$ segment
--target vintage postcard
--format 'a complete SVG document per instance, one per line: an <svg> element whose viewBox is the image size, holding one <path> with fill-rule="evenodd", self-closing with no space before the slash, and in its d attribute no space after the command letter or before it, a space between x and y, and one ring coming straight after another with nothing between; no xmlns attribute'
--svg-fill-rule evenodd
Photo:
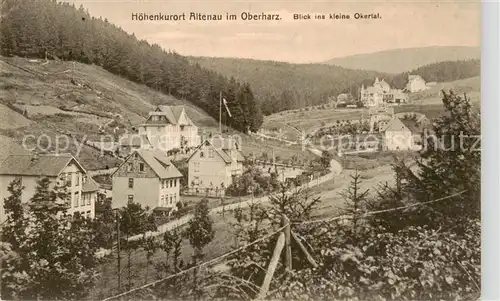
<svg viewBox="0 0 500 301"><path fill-rule="evenodd" d="M480 1L308 1L40 0L0 0L0 248L2 300L478 300L481 295L481 247Z"/></svg>

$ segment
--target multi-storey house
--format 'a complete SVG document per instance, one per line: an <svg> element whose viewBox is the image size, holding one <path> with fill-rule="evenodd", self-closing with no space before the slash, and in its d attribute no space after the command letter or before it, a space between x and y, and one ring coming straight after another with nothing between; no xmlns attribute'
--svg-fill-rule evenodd
<svg viewBox="0 0 500 301"><path fill-rule="evenodd" d="M154 210L166 211L170 213L177 210L177 204L180 200L180 180L183 176L179 171L167 158L164 152L143 149L136 150L131 154L125 160L112 175L112 204L113 208L117 208L126 206L128 202L140 203L144 207L148 207Z"/></svg>
<svg viewBox="0 0 500 301"><path fill-rule="evenodd" d="M140 139L143 140L147 140L147 142L153 149L166 152L173 149L184 150L188 148L195 147L200 144L200 138L198 132L198 128L189 117L184 106L166 106L160 105L155 108L154 112L151 111L145 122L138 127L138 132L139 136L144 136L148 139Z"/></svg>
<svg viewBox="0 0 500 301"><path fill-rule="evenodd" d="M206 140L197 147L188 159L188 183L190 191L197 191L203 194L206 190L219 191L223 194L226 188L232 184L234 178L243 174L243 163L244 159L240 152L239 145L231 139L214 139L210 140Z"/></svg>
<svg viewBox="0 0 500 301"><path fill-rule="evenodd" d="M72 214L79 212L83 217L94 218L95 214L95 205L99 188L97 184L87 175L85 170L75 158L69 154L31 154L29 155L9 155L0 165L0 221L5 220L5 214L3 206L4 199L10 195L7 188L12 181L17 178L21 178L21 183L24 188L22 192L21 199L22 203L28 203L35 193L38 182L41 178L48 178L50 181L49 189L53 189L57 186L61 188L66 188L68 209L67 213Z"/></svg>

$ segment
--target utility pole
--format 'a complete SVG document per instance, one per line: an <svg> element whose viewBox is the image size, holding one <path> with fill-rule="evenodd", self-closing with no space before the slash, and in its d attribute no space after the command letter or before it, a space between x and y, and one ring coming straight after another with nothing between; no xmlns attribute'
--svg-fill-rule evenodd
<svg viewBox="0 0 500 301"><path fill-rule="evenodd" d="M120 227L118 210L115 210L115 214L117 231L117 259L118 279L118 288L120 292L121 290L121 257L120 252L121 254L120 241Z"/></svg>
<svg viewBox="0 0 500 301"><path fill-rule="evenodd" d="M221 107L222 109L222 92L220 92L220 96L219 113L219 130L222 135L222 127L221 123L222 113Z"/></svg>

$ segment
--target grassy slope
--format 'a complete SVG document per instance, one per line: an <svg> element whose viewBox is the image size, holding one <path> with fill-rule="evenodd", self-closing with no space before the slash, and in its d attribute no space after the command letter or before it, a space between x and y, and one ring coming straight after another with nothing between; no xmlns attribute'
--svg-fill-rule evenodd
<svg viewBox="0 0 500 301"><path fill-rule="evenodd" d="M418 67L437 62L444 61L451 61L468 59L473 58L480 58L480 47L474 47L448 46L444 47L437 46L435 47L411 48L403 49L398 49L371 53L355 55L328 60L325 64L337 65L345 68L371 70L390 73L399 73L414 69Z"/></svg>
<svg viewBox="0 0 500 301"><path fill-rule="evenodd" d="M134 83L114 75L97 66L66 62L50 61L47 65L40 62L31 62L25 59L0 57L0 120L5 121L0 123L0 135L9 137L20 144L25 134L46 135L53 137L62 132L69 132L80 139L84 136L91 140L99 139L98 125L112 122L113 126L105 128L106 134L113 134L112 129L118 125L121 133L132 125L142 122L152 108L157 104L185 105L194 122L201 127L215 127L218 123L203 111L187 102L155 91L145 86ZM102 158L97 150L84 146L78 158L87 169L101 168L107 165L112 166L119 161L105 154ZM74 109L84 110L91 113L85 114L63 111L58 108L62 106ZM7 103L13 103L20 113L25 108L28 114L26 118L6 106ZM68 151L76 155L76 143L71 141ZM71 84L72 75L79 85ZM13 64L22 68L15 67L5 62ZM96 112L100 116L91 114Z"/></svg>
<svg viewBox="0 0 500 301"><path fill-rule="evenodd" d="M38 136L45 134L52 137L62 132L69 132L81 139L100 140L98 127L112 121L113 126L105 127L106 134L113 134L113 128L119 125L118 135L133 125L142 122L149 112L156 104L185 105L189 115L200 128L209 132L215 132L219 123L202 110L187 102L158 92L143 85L137 84L112 74L96 66L77 63L52 61L45 65L41 62L30 62L24 58L0 58L0 137L8 137L20 145L24 135L31 134ZM231 131L231 133L241 135L243 142L242 146L244 155L254 154L258 156L264 151L271 154L273 147L277 156L285 158L295 154L303 159L310 158L310 154L298 148L289 148L277 142L263 142L247 135ZM78 158L87 169L101 168L115 165L119 160L107 155L102 156L96 149L84 146ZM86 114L64 111L58 108L62 106L82 110L92 114ZM71 140L68 152L76 154L77 144ZM18 113L5 105L12 102ZM26 118L19 113L24 109L28 110ZM75 80L80 86L71 83L73 71ZM5 61L20 67L26 70L5 63ZM122 118L111 114L120 114Z"/></svg>

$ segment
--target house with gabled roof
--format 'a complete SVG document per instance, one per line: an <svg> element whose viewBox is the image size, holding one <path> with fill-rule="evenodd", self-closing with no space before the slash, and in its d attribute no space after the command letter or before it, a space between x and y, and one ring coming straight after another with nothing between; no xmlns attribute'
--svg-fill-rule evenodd
<svg viewBox="0 0 500 301"><path fill-rule="evenodd" d="M196 148L188 159L188 184L189 191L203 194L207 191L220 191L222 196L226 188L233 183L233 179L243 173L243 164L244 158L240 151L240 147L237 142L232 139L223 138L221 139L208 139L204 141Z"/></svg>
<svg viewBox="0 0 500 301"><path fill-rule="evenodd" d="M385 127L379 130L384 134L384 144L386 149L390 151L398 151L419 150L421 147L421 134L422 130L416 121L411 119L407 119L393 118Z"/></svg>
<svg viewBox="0 0 500 301"><path fill-rule="evenodd" d="M138 134L147 137L148 142L152 147L153 149L166 152L173 149L185 150L187 148L196 147L200 142L198 131L198 127L194 123L188 115L184 106L172 106L158 105L153 112L150 112L145 122L138 126Z"/></svg>
<svg viewBox="0 0 500 301"><path fill-rule="evenodd" d="M22 203L28 203L35 193L38 181L43 178L48 178L51 184L48 188L52 189L55 187L65 187L68 194L67 202L68 208L67 213L72 214L79 212L83 217L93 218L95 215L95 204L97 197L99 187L92 178L87 176L87 172L75 158L70 154L25 154L23 155L10 155L0 163L0 220L5 220L3 204L4 199L9 196L8 187L11 182L17 178L21 179L22 186L24 186L21 197Z"/></svg>
<svg viewBox="0 0 500 301"><path fill-rule="evenodd" d="M118 208L126 206L130 202L140 203L144 207L165 212L174 212L177 208L177 204L180 200L180 181L182 175L177 168L173 165L164 152L152 150L140 149L132 152L112 175L112 204L113 208Z"/></svg>
<svg viewBox="0 0 500 301"><path fill-rule="evenodd" d="M413 75L409 74L408 77L408 82L406 86L406 90L413 93L413 92L417 92L421 91L426 90L429 88L426 84L425 80L419 75Z"/></svg>

